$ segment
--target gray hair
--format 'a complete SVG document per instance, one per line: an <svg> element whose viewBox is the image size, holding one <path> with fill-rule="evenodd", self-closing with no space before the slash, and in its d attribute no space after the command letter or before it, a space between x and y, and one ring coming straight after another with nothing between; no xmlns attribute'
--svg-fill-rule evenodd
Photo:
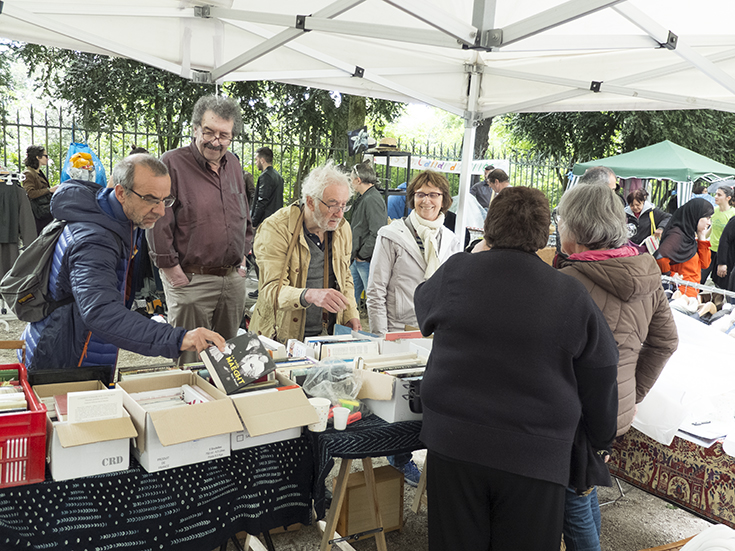
<svg viewBox="0 0 735 551"><path fill-rule="evenodd" d="M576 186L564 194L557 208L557 213L560 220L560 234L566 234L577 243L592 250L616 249L622 246L628 241L628 231L626 217L623 207L618 197L609 187L601 185L584 185Z"/></svg>
<svg viewBox="0 0 735 551"><path fill-rule="evenodd" d="M169 172L165 164L151 155L142 153L128 156L124 158L114 167L112 176L113 182L117 185L121 185L126 192L132 191L134 186L134 175L136 166L143 166L149 169L157 177L169 175Z"/></svg>
<svg viewBox="0 0 735 551"><path fill-rule="evenodd" d="M322 199L324 191L329 185L343 185L348 189L350 198L352 196L353 190L350 177L335 166L331 159L324 165L314 168L302 182L301 200L304 205L307 197L311 197L315 199Z"/></svg>
<svg viewBox="0 0 735 551"><path fill-rule="evenodd" d="M588 168L580 178L578 182L580 184L609 186L611 179L616 182L616 174L610 169L603 166L596 166Z"/></svg>
<svg viewBox="0 0 735 551"><path fill-rule="evenodd" d="M237 101L228 97L209 95L198 99L193 108L191 123L194 128L201 127L201 123L204 115L207 111L211 111L220 118L233 122L233 136L237 136L242 132L243 126L241 109Z"/></svg>
<svg viewBox="0 0 735 551"><path fill-rule="evenodd" d="M366 184L372 184L374 185L378 183L378 179L375 171L372 164L369 160L366 160L361 163L357 164L353 167L353 171L356 176L359 177L362 182Z"/></svg>

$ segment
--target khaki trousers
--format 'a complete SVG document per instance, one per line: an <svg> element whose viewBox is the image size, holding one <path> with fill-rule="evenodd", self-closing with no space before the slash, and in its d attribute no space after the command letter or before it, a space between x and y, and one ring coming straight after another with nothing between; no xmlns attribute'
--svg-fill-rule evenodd
<svg viewBox="0 0 735 551"><path fill-rule="evenodd" d="M246 279L240 276L236 270L227 276L187 274L190 283L182 287L171 287L165 276L161 274L166 299L168 314L168 322L175 327L182 327L191 330L202 327L215 331L227 339L236 336L244 314L245 305ZM200 361L197 352L182 352L177 364L194 363Z"/></svg>

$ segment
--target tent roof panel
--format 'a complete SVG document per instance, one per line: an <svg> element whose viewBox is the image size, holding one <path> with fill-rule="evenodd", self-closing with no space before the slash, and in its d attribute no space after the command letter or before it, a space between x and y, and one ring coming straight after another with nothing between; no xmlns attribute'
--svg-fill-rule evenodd
<svg viewBox="0 0 735 551"><path fill-rule="evenodd" d="M585 163L579 163L574 166L573 174L577 176L582 175L589 168L593 166L604 166L614 171L619 178L644 178L667 179L678 181L692 181L700 177L711 173L722 177L735 176L735 169L666 140L657 144L626 153Z"/></svg>

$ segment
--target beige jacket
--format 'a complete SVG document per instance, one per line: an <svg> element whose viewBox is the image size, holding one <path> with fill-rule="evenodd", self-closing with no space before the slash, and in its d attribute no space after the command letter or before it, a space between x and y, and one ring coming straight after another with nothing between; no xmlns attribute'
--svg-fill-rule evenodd
<svg viewBox="0 0 735 551"><path fill-rule="evenodd" d="M259 294L250 326L250 330L285 343L290 338L303 339L305 327L305 307L301 306L300 296L305 289L310 261L310 251L302 228L296 227L301 212L299 207L294 205L280 209L261 223L255 236L254 249L259 268ZM349 224L344 219L333 233L332 250L332 264L338 288L348 298L349 306L337 315L337 323L343 324L351 319L359 317L354 298L354 288L349 266L352 247L352 236ZM291 237L297 229L300 234L290 258L286 258ZM278 297L277 314L273 311L284 262L288 264Z"/></svg>
<svg viewBox="0 0 735 551"><path fill-rule="evenodd" d="M582 282L605 317L614 335L619 351L618 378L618 436L627 432L633 421L636 405L644 399L678 345L678 334L668 302L662 290L658 266L651 255L644 254L637 256L591 261L566 261L562 271Z"/></svg>
<svg viewBox="0 0 735 551"><path fill-rule="evenodd" d="M420 251L413 235L406 225L404 219L398 219L380 229L370 265L370 274L366 295L366 299L371 332L383 335L389 331L403 331L406 325L418 327L414 306L414 293L417 286L425 280L426 261ZM440 264L454 254L461 251L461 244L455 234L442 225L439 252Z"/></svg>

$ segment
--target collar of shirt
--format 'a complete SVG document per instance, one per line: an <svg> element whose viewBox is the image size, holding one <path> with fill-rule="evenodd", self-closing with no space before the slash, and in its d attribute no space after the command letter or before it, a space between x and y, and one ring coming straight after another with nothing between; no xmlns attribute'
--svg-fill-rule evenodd
<svg viewBox="0 0 735 551"><path fill-rule="evenodd" d="M320 238L315 234L308 231L305 224L303 226L304 235L308 238L315 244L323 251L324 249L324 242L322 242Z"/></svg>

